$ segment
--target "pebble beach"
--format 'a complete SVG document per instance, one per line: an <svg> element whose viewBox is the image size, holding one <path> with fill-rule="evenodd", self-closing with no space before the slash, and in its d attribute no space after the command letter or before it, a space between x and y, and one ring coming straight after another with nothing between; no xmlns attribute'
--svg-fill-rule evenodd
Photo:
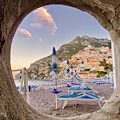
<svg viewBox="0 0 120 120"><path fill-rule="evenodd" d="M63 110L62 108L64 101L65 100L58 100L58 109L56 112L55 105L55 95L52 93L50 92L54 89L51 88L47 89L41 88L43 89L34 90L31 92L30 93L30 103L31 107L32 107L36 110L41 113L42 111L45 114L60 117L64 117L62 118L69 117L73 117L77 115L85 114L86 113L90 113L98 110L101 109L97 101L93 101L77 100L72 100L68 101L68 102L65 108ZM113 92L114 89L109 85L96 85L92 83L90 85L96 90L99 92L95 94L101 96L99 97L104 97L104 100L108 100ZM62 92L58 94L58 97L62 95L67 95L67 87L60 87L57 89L62 91ZM105 103L105 101L101 102L102 107Z"/></svg>

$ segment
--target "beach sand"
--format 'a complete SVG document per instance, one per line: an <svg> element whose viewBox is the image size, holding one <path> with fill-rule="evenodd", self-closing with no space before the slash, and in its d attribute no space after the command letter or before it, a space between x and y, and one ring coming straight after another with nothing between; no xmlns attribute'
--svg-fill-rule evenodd
<svg viewBox="0 0 120 120"><path fill-rule="evenodd" d="M69 117L73 117L77 115L85 114L86 113L90 113L96 111L100 109L98 102L94 101L85 101L77 100L71 101L73 100L68 101L68 102L65 108L63 110L62 108L64 101L65 100L58 100L58 111L55 110L55 95L52 93L50 92L54 89L39 89L41 90L36 90L31 92L30 95L30 105L39 112L41 113L42 112L46 114L59 117L64 117L62 118ZM96 94L102 97L104 97L105 100L108 100L113 92L114 89L109 86L111 85L98 85L90 84L94 89L98 91ZM58 88L58 90L62 90L62 92L58 94L58 98L61 95L67 95L67 87L62 87L64 88ZM101 104L103 106L105 102Z"/></svg>

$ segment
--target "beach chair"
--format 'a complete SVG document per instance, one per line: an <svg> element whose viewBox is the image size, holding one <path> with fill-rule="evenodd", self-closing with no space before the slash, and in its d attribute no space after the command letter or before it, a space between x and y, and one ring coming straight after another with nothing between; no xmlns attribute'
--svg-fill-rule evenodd
<svg viewBox="0 0 120 120"><path fill-rule="evenodd" d="M47 85L43 84L42 85L44 89L47 89Z"/></svg>
<svg viewBox="0 0 120 120"><path fill-rule="evenodd" d="M74 84L72 85L79 87L83 87L81 86L86 87L93 88L93 87L84 81L85 82L74 83L76 84L72 83L70 84Z"/></svg>
<svg viewBox="0 0 120 120"><path fill-rule="evenodd" d="M68 95L70 91L72 95L73 93L74 92L81 92L85 91L89 92L98 93L98 91L91 88L87 86L85 87L72 87L68 89Z"/></svg>
<svg viewBox="0 0 120 120"><path fill-rule="evenodd" d="M97 95L87 92L83 92L79 94L66 95L62 95L57 99L61 100L65 100L62 108L63 110L64 108L67 104L67 101L70 100L84 100L88 101L92 100L93 101L97 101L101 109L101 106L102 108L100 101L102 101L104 97L100 97Z"/></svg>
<svg viewBox="0 0 120 120"><path fill-rule="evenodd" d="M114 83L111 83L111 88L114 88Z"/></svg>
<svg viewBox="0 0 120 120"><path fill-rule="evenodd" d="M72 95L73 93L74 92L84 92L82 91L92 92L95 93L93 94L98 93L98 91L93 89L94 88L86 83L81 83L81 84L74 87L69 88L68 91L68 95L70 91Z"/></svg>
<svg viewBox="0 0 120 120"><path fill-rule="evenodd" d="M109 82L104 80L102 81L96 81L96 83L94 84L99 85L109 85L111 83Z"/></svg>
<svg viewBox="0 0 120 120"><path fill-rule="evenodd" d="M35 91L37 87L36 85L30 85L30 89L33 91L34 90Z"/></svg>

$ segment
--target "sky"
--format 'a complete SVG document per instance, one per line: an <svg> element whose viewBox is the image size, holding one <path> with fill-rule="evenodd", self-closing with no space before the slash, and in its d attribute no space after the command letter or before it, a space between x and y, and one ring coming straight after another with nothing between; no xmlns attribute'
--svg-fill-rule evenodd
<svg viewBox="0 0 120 120"><path fill-rule="evenodd" d="M17 30L14 36L11 49L11 65L12 69L19 69L24 67L29 68L30 64L42 58L51 54L52 52L52 48L55 47L57 51L61 45L71 42L72 40L78 36L83 37L81 36L86 35L90 37L102 38L106 38L110 39L110 35L109 35L108 31L105 30L94 17L87 13L79 10L75 8L61 5L50 5L48 6L44 6L33 11L25 17L17 29Z"/></svg>

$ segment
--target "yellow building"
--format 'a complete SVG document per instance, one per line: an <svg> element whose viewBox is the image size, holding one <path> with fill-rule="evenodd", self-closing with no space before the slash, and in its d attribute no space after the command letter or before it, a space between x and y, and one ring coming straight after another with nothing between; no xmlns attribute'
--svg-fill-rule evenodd
<svg viewBox="0 0 120 120"><path fill-rule="evenodd" d="M91 67L98 67L100 64L99 60L95 58L88 58L87 63L88 61L88 66Z"/></svg>
<svg viewBox="0 0 120 120"><path fill-rule="evenodd" d="M98 71L104 71L104 66L99 66L98 69Z"/></svg>

